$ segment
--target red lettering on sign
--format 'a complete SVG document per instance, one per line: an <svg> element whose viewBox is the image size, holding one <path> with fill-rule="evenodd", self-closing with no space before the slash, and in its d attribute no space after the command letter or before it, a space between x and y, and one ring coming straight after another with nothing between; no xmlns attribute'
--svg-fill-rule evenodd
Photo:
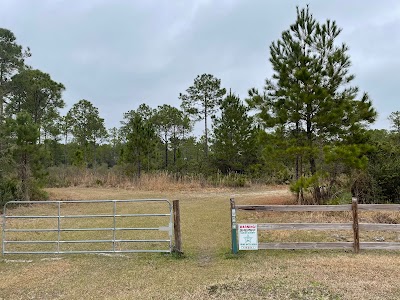
<svg viewBox="0 0 400 300"><path fill-rule="evenodd" d="M256 225L240 225L239 223L239 228L242 229L256 229Z"/></svg>

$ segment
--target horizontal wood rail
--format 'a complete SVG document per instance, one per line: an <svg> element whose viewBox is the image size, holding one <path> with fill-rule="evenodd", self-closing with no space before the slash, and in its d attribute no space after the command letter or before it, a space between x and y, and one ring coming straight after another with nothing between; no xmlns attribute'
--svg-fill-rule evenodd
<svg viewBox="0 0 400 300"><path fill-rule="evenodd" d="M318 212L339 211L352 211L352 205L236 205L236 210L257 211L264 211L287 212Z"/></svg>
<svg viewBox="0 0 400 300"><path fill-rule="evenodd" d="M237 254L237 235L236 211L253 211L276 212L335 212L352 211L353 223L261 223L256 225L258 230L352 230L354 237L353 242L302 242L280 243L258 243L258 249L352 249L357 253L362 249L375 249L400 250L400 243L396 242L359 242L359 230L370 231L391 231L400 232L400 224L363 223L359 223L358 211L400 211L400 204L358 204L357 199L353 197L352 204L344 205L235 205L234 199L230 199L231 209L232 252Z"/></svg>
<svg viewBox="0 0 400 300"><path fill-rule="evenodd" d="M259 223L258 226L258 230L352 230L353 223ZM359 226L360 230L369 231L400 231L400 224L392 224L370 223L360 223Z"/></svg>
<svg viewBox="0 0 400 300"><path fill-rule="evenodd" d="M400 211L400 204L358 204L358 210L361 211Z"/></svg>
<svg viewBox="0 0 400 300"><path fill-rule="evenodd" d="M258 230L351 230L353 225L352 223L267 223L263 224L258 224Z"/></svg>
<svg viewBox="0 0 400 300"><path fill-rule="evenodd" d="M295 242L291 243L259 243L259 249L353 249L353 242L299 242Z"/></svg>

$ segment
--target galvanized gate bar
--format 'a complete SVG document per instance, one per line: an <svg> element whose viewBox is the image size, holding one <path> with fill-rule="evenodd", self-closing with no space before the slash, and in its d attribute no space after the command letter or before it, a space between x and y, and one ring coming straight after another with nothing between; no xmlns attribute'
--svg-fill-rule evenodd
<svg viewBox="0 0 400 300"><path fill-rule="evenodd" d="M61 231L59 232L70 231L107 231L114 230L114 228L109 228L103 227L105 228L79 228L73 229L75 228L59 229L61 230L55 229L5 229L6 232L54 232ZM165 227L156 227L152 228L148 227L150 228L115 228L116 231L123 230L153 230L162 231L162 229L160 229Z"/></svg>
<svg viewBox="0 0 400 300"><path fill-rule="evenodd" d="M73 251L66 251L54 252L50 251L32 252L27 251L5 252L5 254L82 254L103 253L170 253L169 251L159 250L114 250L116 251L108 250L104 250L106 251L100 250L85 250L83 251L75 250Z"/></svg>
<svg viewBox="0 0 400 300"><path fill-rule="evenodd" d="M119 242L169 242L169 238L168 240L155 239L151 240L116 240L112 239L110 240L74 240L58 241L39 240L35 241L35 240L15 241L5 241L6 244L35 244L54 243L98 243Z"/></svg>
<svg viewBox="0 0 400 300"><path fill-rule="evenodd" d="M80 215L50 216L22 216L6 216L4 217L8 219L17 218L38 218L36 219L45 218L54 218L52 219L59 218L88 218L109 217L114 217L113 213L109 215L100 214L98 215ZM115 215L115 217L157 217L170 216L170 214L123 214L119 215Z"/></svg>
<svg viewBox="0 0 400 300"><path fill-rule="evenodd" d="M171 253L172 249L172 204L166 199L135 199L131 200L98 200L36 201L10 201L4 205L3 213L2 244L2 254L64 254L87 253L133 253L148 252L152 253L157 252ZM112 214L64 215L61 214L61 204L68 204L71 203L79 204L86 203L113 203ZM123 214L117 214L117 203L139 203L141 202L164 202L168 204L169 213L156 213L152 214L148 213L142 214L135 213ZM7 205L16 204L20 205L31 204L57 204L57 215L7 215ZM117 227L116 222L117 218L128 218L131 217L169 217L169 223L167 226L155 227ZM91 228L61 228L61 219L72 219L74 218L80 219L87 218L113 218L113 223L112 227ZM57 229L53 228L19 229L21 228L6 228L6 219L57 219ZM93 231L112 231L112 239L84 240L61 240L61 232L75 232ZM168 231L169 239L116 239L116 231ZM12 240L8 241L6 235L7 232L57 232L57 240ZM57 251L6 251L6 244L56 244ZM155 250L145 249L138 249L116 250L116 243L169 243L169 249L159 249ZM112 243L112 250L80 250L62 251L59 245L66 244L94 244L96 243Z"/></svg>

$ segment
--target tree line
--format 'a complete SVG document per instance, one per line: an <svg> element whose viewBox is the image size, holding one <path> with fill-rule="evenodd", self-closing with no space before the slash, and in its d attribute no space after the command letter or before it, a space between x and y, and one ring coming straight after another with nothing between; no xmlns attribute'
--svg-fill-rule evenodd
<svg viewBox="0 0 400 300"><path fill-rule="evenodd" d="M251 181L289 184L299 203L319 204L346 201L351 193L364 202L400 202L400 111L393 112L389 118L393 130L371 130L368 126L375 121L377 114L367 93L362 93L352 83L355 77L350 71L351 63L346 44L336 41L341 32L335 21L318 22L307 7L297 10L297 20L271 45L269 58L273 72L262 89L250 88L247 99L242 99L221 85L221 80L210 74L198 75L191 86L179 94L180 108L168 104L152 107L145 103L124 113L120 128L107 129L99 111L90 100L83 99L74 104L64 116L60 112L65 106L63 99L64 85L53 80L49 74L30 67L26 62L32 54L30 50L18 44L12 31L0 27L0 203L12 199L34 200L46 197L41 188L48 184L48 168L74 166L79 170L104 166L111 170L117 168L127 176L139 179L143 172L167 171L182 177L186 174L201 174L207 178L217 174L238 174L238 186ZM203 135L199 137L192 134L195 122L204 122Z"/></svg>

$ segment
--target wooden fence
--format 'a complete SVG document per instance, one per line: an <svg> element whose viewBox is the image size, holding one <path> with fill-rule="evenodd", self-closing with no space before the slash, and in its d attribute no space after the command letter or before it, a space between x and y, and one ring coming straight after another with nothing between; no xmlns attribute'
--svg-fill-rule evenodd
<svg viewBox="0 0 400 300"><path fill-rule="evenodd" d="M257 230L352 230L354 238L353 242L301 242L279 243L258 243L258 249L353 249L356 254L362 249L375 249L400 250L400 242L360 242L359 236L360 230L369 231L396 231L400 232L400 224L363 223L359 223L358 211L400 211L400 204L358 204L357 199L353 197L352 204L344 205L236 205L234 199L230 199L231 209L231 220L232 252L237 254L238 250L236 212L241 210L246 211L290 212L331 212L352 211L353 223L269 223L257 224Z"/></svg>

